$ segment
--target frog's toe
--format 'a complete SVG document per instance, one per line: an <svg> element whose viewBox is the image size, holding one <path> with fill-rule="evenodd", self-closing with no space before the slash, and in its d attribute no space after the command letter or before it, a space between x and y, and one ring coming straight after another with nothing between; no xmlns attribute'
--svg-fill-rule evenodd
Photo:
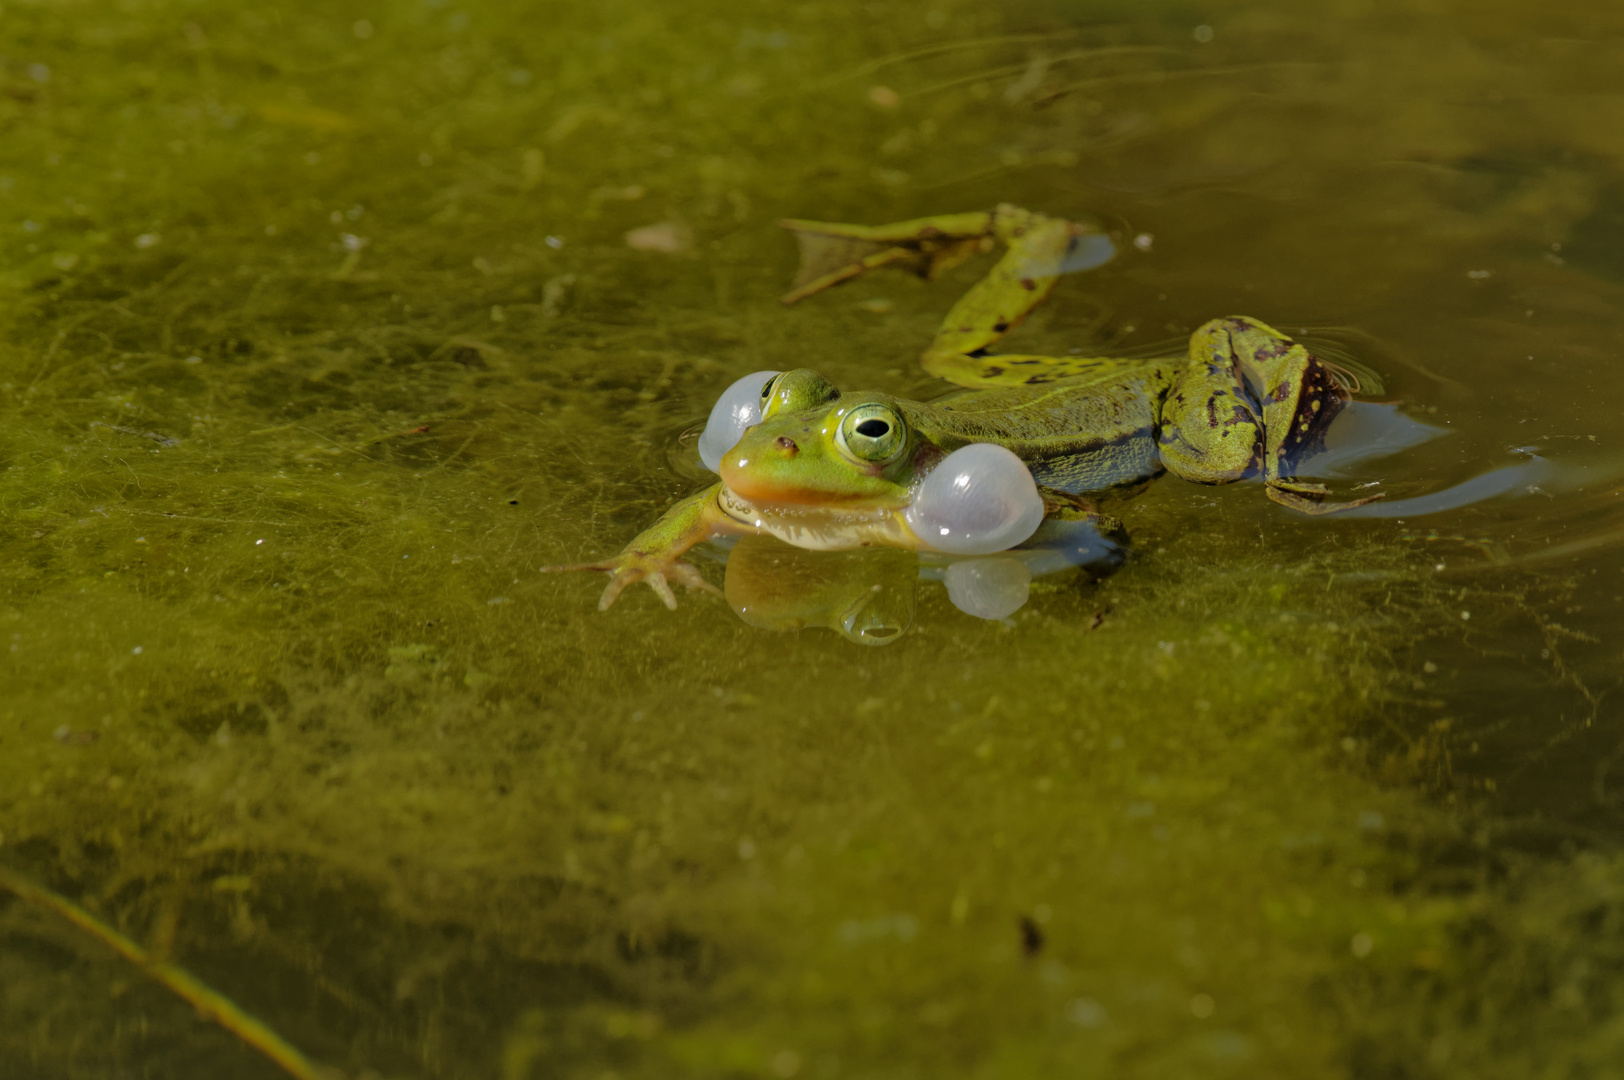
<svg viewBox="0 0 1624 1080"><path fill-rule="evenodd" d="M1325 501L1331 491L1323 485L1296 481L1279 480L1270 482L1265 486L1268 497L1279 504L1306 514L1318 516L1336 513L1362 506L1385 498L1385 493L1378 493L1355 500L1332 502Z"/></svg>
<svg viewBox="0 0 1624 1080"><path fill-rule="evenodd" d="M597 608L601 613L607 611L615 602L627 586L640 578L616 572L612 572L610 579L600 597Z"/></svg>
<svg viewBox="0 0 1624 1080"><path fill-rule="evenodd" d="M657 594L668 610L675 610L677 606L676 597L664 574L658 571L652 571L643 579Z"/></svg>
<svg viewBox="0 0 1624 1080"><path fill-rule="evenodd" d="M787 219L779 223L796 237L801 261L791 291L780 299L787 306L884 265L905 269L929 280L969 258L992 247L992 216L982 211L921 219L882 226L865 226Z"/></svg>
<svg viewBox="0 0 1624 1080"><path fill-rule="evenodd" d="M610 570L610 579L600 597L597 607L600 612L608 611L628 586L640 581L650 585L668 609L674 610L677 605L675 596L662 573L658 569L619 566L605 568Z"/></svg>
<svg viewBox="0 0 1624 1080"><path fill-rule="evenodd" d="M616 564L612 562L607 564L562 568L601 569L610 571L611 578L600 597L597 610L606 611L615 603L627 586L639 582L647 584L658 596L668 609L675 610L678 606L672 583L680 584L691 590L698 590L721 596L722 592L704 578L696 568L686 562L673 562L657 566Z"/></svg>
<svg viewBox="0 0 1624 1080"><path fill-rule="evenodd" d="M779 299L781 303L788 306L869 271L889 264L918 262L917 256L905 248L841 236L832 236L803 229L786 223L794 232L800 247L800 266L791 290Z"/></svg>
<svg viewBox="0 0 1624 1080"><path fill-rule="evenodd" d="M687 562L676 562L666 571L670 578L689 589L705 592L720 598L724 596L723 591L704 578L697 568ZM668 606L675 607L674 598L668 601ZM669 595L668 588L665 595Z"/></svg>

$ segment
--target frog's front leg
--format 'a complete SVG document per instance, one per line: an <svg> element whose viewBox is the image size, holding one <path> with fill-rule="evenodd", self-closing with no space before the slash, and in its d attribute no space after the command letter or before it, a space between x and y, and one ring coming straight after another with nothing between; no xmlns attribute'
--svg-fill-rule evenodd
<svg viewBox="0 0 1624 1080"><path fill-rule="evenodd" d="M1270 499L1305 513L1321 515L1379 500L1380 495L1335 504L1323 502L1329 491L1321 485L1297 481L1290 475L1301 456L1321 447L1325 431L1349 397L1326 365L1288 337L1252 318L1233 317L1210 321L1192 335L1188 363L1162 403L1159 448L1163 464L1174 474L1201 483L1225 483L1261 472Z"/></svg>
<svg viewBox="0 0 1624 1080"><path fill-rule="evenodd" d="M654 589L668 608L676 609L676 599L670 585L672 581L721 596L721 591L704 579L693 565L677 558L691 547L718 534L731 531L732 521L722 510L717 497L723 486L719 483L677 503L654 525L633 539L622 552L612 558L596 562L543 567L540 572L593 571L609 572L610 579L599 601L599 611L607 610L628 585L642 580Z"/></svg>

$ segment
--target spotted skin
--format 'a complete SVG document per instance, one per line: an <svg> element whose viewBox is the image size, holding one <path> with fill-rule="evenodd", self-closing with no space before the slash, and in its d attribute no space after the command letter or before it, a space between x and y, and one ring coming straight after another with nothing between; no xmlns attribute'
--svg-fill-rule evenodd
<svg viewBox="0 0 1624 1080"><path fill-rule="evenodd" d="M1192 335L1188 364L1170 388L1162 407L1158 445L1162 462L1172 473L1199 483L1222 483L1261 474L1272 499L1313 514L1349 504L1324 504L1325 489L1290 479L1295 463L1322 446L1324 433L1349 396L1327 367L1301 345L1259 321L1241 316L1209 321Z"/></svg>
<svg viewBox="0 0 1624 1080"><path fill-rule="evenodd" d="M912 251L915 271L932 277L941 253L951 251L956 260L977 243L1002 242L1007 250L990 272L953 305L920 361L927 372L991 396L994 388L1051 387L1068 407L1048 410L1046 444L1072 443L1084 452L1079 459L1015 449L1040 477L1068 490L1095 490L1164 469L1193 482L1218 484L1261 475L1270 499L1307 514L1323 514L1360 505L1381 497L1326 503L1327 489L1291 478L1296 462L1321 446L1324 433L1349 396L1325 365L1300 344L1259 320L1241 316L1211 320L1192 335L1186 361L986 353L1049 295L1072 248L1087 231L1083 226L1004 204L988 215L949 215L872 228L800 221L784 223L806 244L808 237L863 237L894 252ZM1031 399L993 395L980 402L978 412L1005 412L1010 423L991 425L983 442L1026 438L1018 413L1032 413ZM787 305L864 271L825 275L826 284L802 286L783 299ZM1148 433L1137 415L1130 423L1123 415L1147 404L1153 413Z"/></svg>
<svg viewBox="0 0 1624 1080"><path fill-rule="evenodd" d="M788 305L883 266L905 269L930 279L954 264L1003 244L1006 253L951 309L920 361L927 371L964 390L927 404L871 392L843 392L809 369L782 373L762 388L762 417L721 460L721 482L681 501L613 558L548 570L599 570L611 575L599 606L607 609L629 583L647 582L668 606L676 605L670 583L715 592L681 553L716 535L769 533L803 547L924 546L902 516L917 485L946 454L971 443L995 443L1018 455L1037 480L1048 520L1092 522L1104 535L1120 525L1096 512L1088 495L1133 489L1165 470L1193 482L1216 485L1259 475L1275 502L1315 515L1372 501L1327 502L1327 489L1292 477L1297 461L1320 446L1327 428L1349 396L1328 367L1287 336L1255 319L1238 316L1212 320L1193 333L1186 357L1147 359L998 355L987 352L1047 297L1088 228L1004 204L991 212L948 215L877 227L787 220L802 248L802 272L784 302ZM838 434L849 413L889 416L896 451L860 460Z"/></svg>

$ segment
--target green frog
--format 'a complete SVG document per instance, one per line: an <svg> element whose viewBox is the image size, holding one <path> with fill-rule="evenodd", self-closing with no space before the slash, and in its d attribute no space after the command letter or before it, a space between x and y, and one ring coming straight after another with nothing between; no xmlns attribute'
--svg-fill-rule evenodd
<svg viewBox="0 0 1624 1080"><path fill-rule="evenodd" d="M926 278L1000 243L1007 249L991 270L952 307L921 360L926 371L962 389L930 404L870 391L844 392L814 371L760 372L736 382L716 405L700 449L721 480L680 502L612 559L543 569L595 570L611 575L598 606L606 610L629 584L645 582L673 609L673 584L718 593L681 555L697 543L724 535L769 534L804 549L840 549L880 545L929 553L980 555L1018 547L1047 524L1077 523L1108 533L1120 528L1089 497L1140 484L1165 471L1197 483L1220 484L1260 475L1269 498L1299 512L1317 514L1359 506L1381 496L1332 503L1325 487L1293 478L1297 460L1315 450L1349 395L1336 370L1264 322L1245 317L1216 318L1193 333L1185 358L1141 359L992 354L987 351L1046 298L1063 272L1097 261L1104 236L1084 225L1003 204L993 211L936 216L879 227L786 220L802 246L802 273L786 305L883 266L910 270Z"/></svg>

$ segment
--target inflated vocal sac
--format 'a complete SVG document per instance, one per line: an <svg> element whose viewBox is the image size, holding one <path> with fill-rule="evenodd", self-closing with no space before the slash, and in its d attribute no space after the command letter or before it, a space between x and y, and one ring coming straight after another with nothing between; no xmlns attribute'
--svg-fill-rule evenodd
<svg viewBox="0 0 1624 1080"><path fill-rule="evenodd" d="M953 451L926 477L904 515L915 536L931 549L951 554L978 555L1002 551L1022 543L1034 533L1045 516L1044 504L1028 468L1014 452L995 444L977 443Z"/></svg>
<svg viewBox="0 0 1624 1080"><path fill-rule="evenodd" d="M714 406L698 443L699 454L705 467L713 472L718 472L722 457L738 443L746 429L760 423L761 392L769 380L781 373L776 371L758 371L745 376L733 383L720 397Z"/></svg>

